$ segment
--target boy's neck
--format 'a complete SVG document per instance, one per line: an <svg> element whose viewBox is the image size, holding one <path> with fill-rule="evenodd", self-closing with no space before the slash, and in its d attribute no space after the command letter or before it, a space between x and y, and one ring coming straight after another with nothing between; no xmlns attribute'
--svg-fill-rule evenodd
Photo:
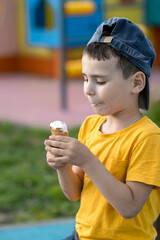
<svg viewBox="0 0 160 240"><path fill-rule="evenodd" d="M106 122L103 123L100 130L103 134L109 134L117 132L130 126L141 119L142 117L142 115L140 111L139 111L133 115L132 113L130 116L126 117L124 116L118 117L110 115L111 116L107 116L107 118Z"/></svg>

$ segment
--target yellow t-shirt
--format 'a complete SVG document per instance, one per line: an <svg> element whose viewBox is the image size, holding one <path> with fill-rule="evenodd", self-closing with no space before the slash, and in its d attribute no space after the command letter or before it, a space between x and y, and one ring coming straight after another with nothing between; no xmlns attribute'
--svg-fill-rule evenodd
<svg viewBox="0 0 160 240"><path fill-rule="evenodd" d="M100 127L107 117L94 115L87 118L80 129L79 140L88 146L91 151L116 178L123 182L130 181L135 181L142 182L146 184L155 185L147 201L137 216L130 219L123 218L106 200L86 174L84 176L84 183L81 195L81 201L80 208L76 216L76 230L79 236L80 240L133 240L153 240L156 236L156 232L153 226L154 221L156 220L160 212L160 129L150 120L146 117L141 118L138 122L120 131L110 134L102 134L100 131Z"/></svg>

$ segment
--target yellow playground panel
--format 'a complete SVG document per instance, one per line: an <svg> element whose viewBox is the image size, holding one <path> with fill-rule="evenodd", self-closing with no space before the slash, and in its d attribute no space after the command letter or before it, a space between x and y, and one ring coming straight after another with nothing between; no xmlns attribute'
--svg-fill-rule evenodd
<svg viewBox="0 0 160 240"><path fill-rule="evenodd" d="M88 15L93 13L96 9L96 4L94 2L90 1L69 1L64 4L64 11L66 15L86 15L86 14Z"/></svg>
<svg viewBox="0 0 160 240"><path fill-rule="evenodd" d="M117 16L115 17L125 17L138 24L143 23L144 21L145 16L144 15L144 0L139 0L131 1L131 3L124 3L123 1L119 0L103 0L105 1L106 9L105 16L103 16L107 19Z"/></svg>
<svg viewBox="0 0 160 240"><path fill-rule="evenodd" d="M66 63L66 67L65 65L66 69L66 73L68 77L73 78L77 78L81 76L82 76L82 64L81 59L77 59L73 60L68 60Z"/></svg>

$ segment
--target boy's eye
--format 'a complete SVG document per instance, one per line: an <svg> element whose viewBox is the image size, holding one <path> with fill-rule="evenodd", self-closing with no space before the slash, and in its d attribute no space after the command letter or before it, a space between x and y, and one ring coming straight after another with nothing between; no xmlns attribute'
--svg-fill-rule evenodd
<svg viewBox="0 0 160 240"><path fill-rule="evenodd" d="M103 85L107 82L105 81L97 81L97 84L99 85Z"/></svg>

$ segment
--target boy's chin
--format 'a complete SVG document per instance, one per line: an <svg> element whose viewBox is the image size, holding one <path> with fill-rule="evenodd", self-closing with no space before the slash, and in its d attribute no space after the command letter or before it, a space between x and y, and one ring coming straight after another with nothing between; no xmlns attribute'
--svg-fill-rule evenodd
<svg viewBox="0 0 160 240"><path fill-rule="evenodd" d="M99 111L95 111L94 110L95 114L102 116L107 116L109 114L106 112Z"/></svg>

